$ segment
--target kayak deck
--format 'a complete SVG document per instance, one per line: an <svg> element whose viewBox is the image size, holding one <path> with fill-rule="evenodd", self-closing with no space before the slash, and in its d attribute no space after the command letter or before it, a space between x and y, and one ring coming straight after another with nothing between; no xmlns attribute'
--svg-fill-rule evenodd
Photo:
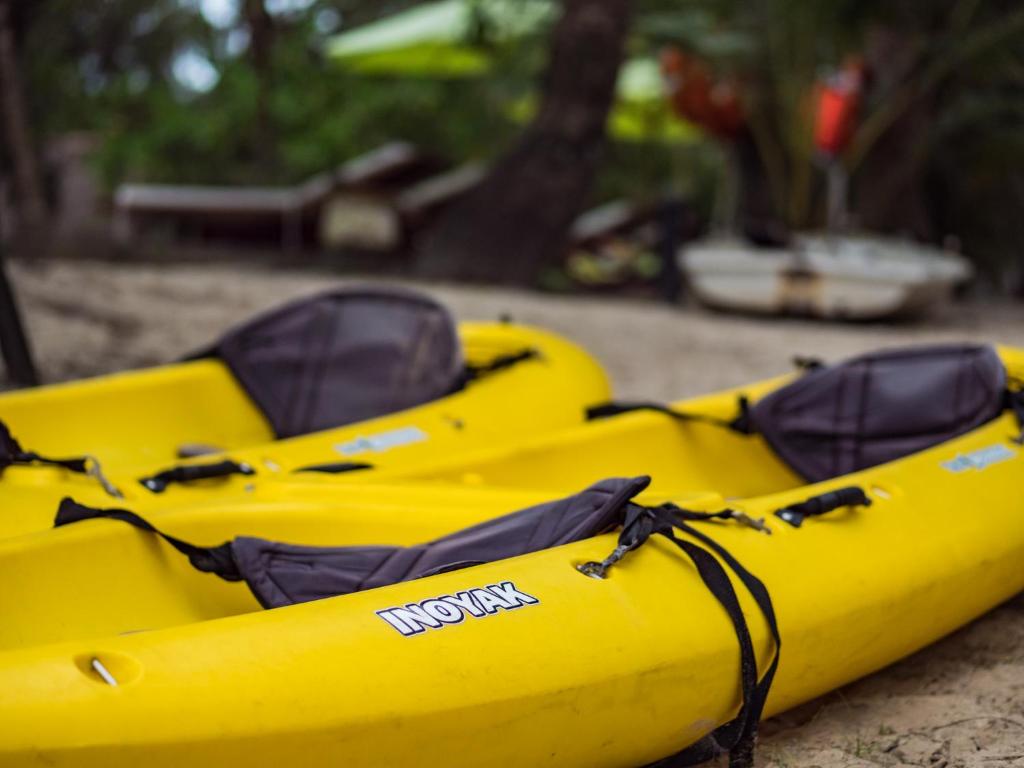
<svg viewBox="0 0 1024 768"><path fill-rule="evenodd" d="M268 765L291 761L300 753L309 765L394 766L636 766L675 752L733 716L739 707L739 665L734 628L687 558L667 540L655 536L614 564L603 579L589 578L578 566L607 558L620 541L613 533L365 591L263 611L243 585L196 572L160 539L115 520L89 520L0 542L0 579L20 588L1 592L0 697L0 762L78 766ZM668 500L695 512L729 508L765 523L760 531L740 516L692 523L765 583L783 636L781 662L764 714L779 712L887 665L948 633L1024 588L1024 497L1018 491L1024 459L1018 414L1004 409L982 424L897 459L807 484L773 456L762 438L652 413L631 413L465 461L459 485L338 483L323 479L256 487L249 502L207 500L206 506L160 512L159 526L172 535L207 546L241 534L315 546L416 543L552 497L552 487L643 466L655 470L655 483L638 501L652 507ZM495 611L466 611L404 630L396 612L464 593L519 594ZM793 524L776 513L811 499L854 487L868 500ZM774 649L756 604L737 588L762 673ZM704 398L704 412L726 420L735 414L736 392ZM1000 350L1011 381L1022 377L1022 353ZM510 487L465 487L486 480Z"/></svg>
<svg viewBox="0 0 1024 768"><path fill-rule="evenodd" d="M194 572L166 545L117 521L93 521L3 544L2 578L27 586L25 593L7 596L0 683L10 695L0 712L11 729L0 740L0 762L31 753L59 765L129 765L143 757L152 765L269 763L307 749L312 764L387 765L508 765L623 766L640 764L677 750L728 717L737 705L735 639L726 617L676 549L657 539L628 556L601 582L581 575L574 566L609 554L614 535L388 587L270 611L258 611L243 589ZM971 433L912 457L841 479L737 502L751 516L766 516L771 536L730 521L700 527L767 583L785 636L782 660L766 713L778 712L879 668L933 641L1024 587L1021 496L1014 493L1024 462L1020 449L983 469L953 473L943 463L1007 441L1016 426L1009 415ZM160 524L170 532L212 544L231 534L252 533L322 544L418 540L536 500L537 493L409 486L391 489L349 486L328 511L301 506L311 486L289 501L203 517L193 512L167 513ZM377 614L386 608L507 581L539 600L537 604L405 638ZM837 512L794 529L771 511L842 483L857 483L868 491L872 507ZM770 651L766 630L750 600L740 594L763 665ZM715 509L715 495L677 499L682 506ZM88 665L97 657L120 683L113 689ZM57 614L46 639L36 621Z"/></svg>

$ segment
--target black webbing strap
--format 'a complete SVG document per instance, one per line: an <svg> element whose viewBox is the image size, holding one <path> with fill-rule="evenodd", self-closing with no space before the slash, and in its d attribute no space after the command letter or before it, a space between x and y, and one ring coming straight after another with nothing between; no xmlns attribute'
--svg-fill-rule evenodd
<svg viewBox="0 0 1024 768"><path fill-rule="evenodd" d="M746 398L742 396L737 400L739 414L731 420L722 419L705 414L681 411L664 404L646 401L613 401L589 407L586 411L586 420L594 420L642 410L658 412L667 415L684 422L699 422L729 429L742 434L751 434L751 428L748 417L749 404Z"/></svg>
<svg viewBox="0 0 1024 768"><path fill-rule="evenodd" d="M98 460L91 456L64 458L56 458L44 456L32 451L25 451L11 433L7 425L0 421L0 475L8 466L52 466L62 468L68 471L93 477L109 495L115 498L124 498L119 489L110 482L104 474Z"/></svg>
<svg viewBox="0 0 1024 768"><path fill-rule="evenodd" d="M1018 444L1024 444L1024 388L1008 389L1006 393L1006 407L1013 412L1018 422L1020 428L1020 432L1013 440Z"/></svg>
<svg viewBox="0 0 1024 768"><path fill-rule="evenodd" d="M869 506L873 503L860 486L847 486L820 494L809 498L804 501L776 510L774 514L789 524L799 528L807 517L819 516L844 507L863 506Z"/></svg>
<svg viewBox="0 0 1024 768"><path fill-rule="evenodd" d="M504 370L518 363L528 360L540 358L540 353L535 348L526 348L519 351L496 357L486 363L476 364L466 364L464 373L461 382L462 386L490 374Z"/></svg>
<svg viewBox="0 0 1024 768"><path fill-rule="evenodd" d="M316 473L339 474L362 470L373 469L374 465L370 463L350 461L351 462L335 462L305 466L296 468L291 472L295 473Z"/></svg>
<svg viewBox="0 0 1024 768"><path fill-rule="evenodd" d="M159 536L179 552L185 555L197 570L214 574L228 581L239 581L244 578L239 571L232 554L230 542L213 547L201 547L184 541L161 531L139 515L128 510L115 508L107 509L92 508L78 503L66 496L60 503L53 526L58 527L85 520L105 518L119 520L145 531Z"/></svg>
<svg viewBox="0 0 1024 768"><path fill-rule="evenodd" d="M89 474L89 459L85 457L59 458L46 457L32 451L25 451L11 433L7 425L0 421L0 472L8 466L17 465L46 465L60 467L73 472L84 474Z"/></svg>
<svg viewBox="0 0 1024 768"><path fill-rule="evenodd" d="M736 718L716 729L710 736L713 746L720 751L728 748L731 768L752 768L758 728L765 704L778 667L780 657L781 641L777 620L768 590L760 580L741 565L725 548L703 533L684 523L677 523L676 527L696 538L712 550L737 576L754 599L765 620L775 646L775 651L772 659L763 675L757 680L756 657L751 646L751 655L747 658L751 665L750 674L756 682L752 689L744 688L743 704ZM661 762L656 765L666 768L689 764L685 750L677 756L684 762ZM741 677L745 687L749 677L743 677L741 665ZM742 666L743 641L741 637L741 662ZM733 618L733 625L737 627L737 621Z"/></svg>
<svg viewBox="0 0 1024 768"><path fill-rule="evenodd" d="M651 768L681 768L698 764L728 752L730 768L752 768L758 724L778 665L781 640L773 607L768 591L760 580L748 571L722 546L685 522L731 517L730 512L702 513L679 509L672 504L652 509L630 504L625 524L615 551L603 563L589 563L579 567L582 572L599 578L628 552L642 545L653 534L660 534L676 544L693 562L703 583L726 612L736 634L739 647L742 702L737 716L684 750L651 764ZM758 680L756 656L748 626L731 581L715 554L733 571L754 599L768 626L775 645L774 657L763 676ZM697 539L703 547L675 536L675 528Z"/></svg>
<svg viewBox="0 0 1024 768"><path fill-rule="evenodd" d="M716 418L703 414L679 411L665 404L645 401L634 402L628 401L613 401L589 408L585 413L588 420L598 419L638 410L649 410L669 415L682 421L701 422L730 429L741 434L748 435L753 434L756 430L749 417L750 404L746 395L740 395L737 399L738 411L737 416L730 420ZM826 365L817 357L795 356L792 360L794 366L804 373L822 369Z"/></svg>
<svg viewBox="0 0 1024 768"><path fill-rule="evenodd" d="M152 475L138 479L141 484L153 493L162 493L171 483L185 483L198 480L222 478L234 475L244 475L248 476L256 474L254 468L249 464L226 459L219 462L208 464L186 464L175 466Z"/></svg>

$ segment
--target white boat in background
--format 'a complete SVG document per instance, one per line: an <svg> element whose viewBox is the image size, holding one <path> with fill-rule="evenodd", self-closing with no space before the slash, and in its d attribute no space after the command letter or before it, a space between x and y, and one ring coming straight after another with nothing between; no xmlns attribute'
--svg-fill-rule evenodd
<svg viewBox="0 0 1024 768"><path fill-rule="evenodd" d="M956 286L970 278L974 272L969 262L958 254L906 240L867 235L804 234L796 236L788 247L759 247L735 238L715 237L689 244L680 251L679 262L695 298L709 306L725 310L770 314L799 314L825 318L867 320L918 314L949 297Z"/></svg>

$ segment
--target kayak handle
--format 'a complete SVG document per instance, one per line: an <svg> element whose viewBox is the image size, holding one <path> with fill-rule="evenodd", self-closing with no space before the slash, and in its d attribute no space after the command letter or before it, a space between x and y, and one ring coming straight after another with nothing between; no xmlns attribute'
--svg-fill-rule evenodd
<svg viewBox="0 0 1024 768"><path fill-rule="evenodd" d="M805 501L776 510L774 514L784 521L795 527L799 528L807 517L819 516L840 508L856 506L869 506L873 503L860 486L848 486L831 491L809 498Z"/></svg>
<svg viewBox="0 0 1024 768"><path fill-rule="evenodd" d="M184 483L199 480L221 478L236 475L255 475L255 469L247 463L225 460L211 464L181 465L167 469L148 477L140 478L139 482L146 488L154 493L162 493L171 483Z"/></svg>
<svg viewBox="0 0 1024 768"><path fill-rule="evenodd" d="M370 469L374 468L374 465L366 462L336 462L330 463L304 466L291 470L295 473L314 472L332 474L339 474L354 471Z"/></svg>

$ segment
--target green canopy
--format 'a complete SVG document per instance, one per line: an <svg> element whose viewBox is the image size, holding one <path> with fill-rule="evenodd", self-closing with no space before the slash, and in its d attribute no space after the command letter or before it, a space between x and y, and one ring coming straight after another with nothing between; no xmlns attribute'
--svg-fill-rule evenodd
<svg viewBox="0 0 1024 768"><path fill-rule="evenodd" d="M440 0L421 5L335 36L327 43L326 52L350 70L363 73L404 77L449 78L480 77L491 71L495 58L493 52L497 47L543 31L555 20L557 4L544 0ZM609 117L609 132L619 140L634 141L687 142L698 138L697 130L672 115L665 98L657 61L648 57L628 59L620 71L615 105ZM528 96L509 105L508 114L514 120L526 122L535 111L536 99Z"/></svg>
<svg viewBox="0 0 1024 768"><path fill-rule="evenodd" d="M327 43L326 52L352 70L367 73L430 77L476 77L489 70L493 62L492 47L538 32L554 18L556 5L546 0L440 0L421 5L335 36Z"/></svg>

